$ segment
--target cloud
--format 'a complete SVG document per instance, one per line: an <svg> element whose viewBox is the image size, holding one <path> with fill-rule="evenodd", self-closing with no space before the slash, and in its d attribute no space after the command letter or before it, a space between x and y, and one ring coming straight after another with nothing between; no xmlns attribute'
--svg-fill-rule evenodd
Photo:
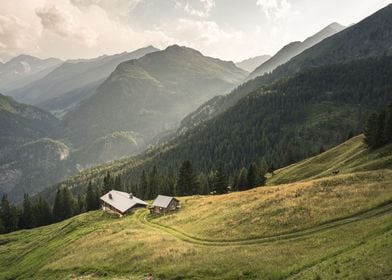
<svg viewBox="0 0 392 280"><path fill-rule="evenodd" d="M209 17L212 10L215 6L215 0L199 0L195 2L197 3L190 4L189 2L184 3L184 2L177 1L175 7L184 9L184 10L188 15L195 16L202 18L206 18ZM199 6L200 7L195 7L195 4Z"/></svg>
<svg viewBox="0 0 392 280"><path fill-rule="evenodd" d="M85 11L87 9L92 6L98 6L107 12L111 17L116 18L127 17L132 10L136 8L138 4L139 4L146 0L70 0L70 3L81 10Z"/></svg>
<svg viewBox="0 0 392 280"><path fill-rule="evenodd" d="M37 36L39 36L40 31L35 28L34 26L23 20L13 15L0 15L0 59L7 60L11 57L19 54L25 52L33 53L37 53L40 49L37 41Z"/></svg>
<svg viewBox="0 0 392 280"><path fill-rule="evenodd" d="M291 4L287 1L289 0L257 0L256 5L258 5L267 17L268 18L273 20L277 20L285 18L289 13L291 9Z"/></svg>
<svg viewBox="0 0 392 280"><path fill-rule="evenodd" d="M63 37L68 37L75 38L87 44L88 47L96 46L98 33L88 26L82 25L78 22L75 19L70 12L59 8L55 6L48 6L50 7L41 8L36 10L36 15L40 18L43 28Z"/></svg>
<svg viewBox="0 0 392 280"><path fill-rule="evenodd" d="M232 59L235 53L240 47L244 47L245 43L245 33L233 30L227 31L221 28L215 21L184 18L180 18L171 23L160 26L160 30L170 38L174 38L171 40L176 43L200 50L203 54L216 57L222 57L228 59Z"/></svg>

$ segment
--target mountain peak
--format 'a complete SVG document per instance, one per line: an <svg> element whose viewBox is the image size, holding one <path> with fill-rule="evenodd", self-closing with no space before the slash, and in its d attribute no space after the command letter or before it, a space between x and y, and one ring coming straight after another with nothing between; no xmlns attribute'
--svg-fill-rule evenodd
<svg viewBox="0 0 392 280"><path fill-rule="evenodd" d="M325 28L331 28L337 30L341 30L345 28L346 27L340 24L341 23L334 22L330 24Z"/></svg>

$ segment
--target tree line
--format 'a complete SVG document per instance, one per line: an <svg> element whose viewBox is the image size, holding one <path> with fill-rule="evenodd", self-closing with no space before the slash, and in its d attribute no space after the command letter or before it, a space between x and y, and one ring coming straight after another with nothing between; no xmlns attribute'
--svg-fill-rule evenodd
<svg viewBox="0 0 392 280"><path fill-rule="evenodd" d="M378 113L372 113L367 120L364 130L365 139L364 140L365 142L370 148L375 149L379 148L387 144L392 143L392 101L385 110L382 110Z"/></svg>
<svg viewBox="0 0 392 280"><path fill-rule="evenodd" d="M84 194L74 195L68 187L58 188L54 200L53 207L50 207L47 201L40 197L34 201L25 193L22 207L16 207L9 202L7 195L3 195L0 206L0 233L6 233L22 229L29 229L42 226L61 221L82 213L99 209L100 207L100 197L111 190L130 192L143 199L153 199L159 194L178 196L201 194L223 194L232 191L237 191L249 189L257 186L264 185L266 180L265 175L267 171L268 167L264 160L259 164L252 162L248 168L242 168L231 177L225 172L222 164L219 168L208 173L199 172L195 169L190 161L186 160L182 164L179 169L177 174L161 175L155 166L147 172L143 170L139 182L132 184L123 182L121 175L113 176L108 171L101 182L94 183L90 180Z"/></svg>

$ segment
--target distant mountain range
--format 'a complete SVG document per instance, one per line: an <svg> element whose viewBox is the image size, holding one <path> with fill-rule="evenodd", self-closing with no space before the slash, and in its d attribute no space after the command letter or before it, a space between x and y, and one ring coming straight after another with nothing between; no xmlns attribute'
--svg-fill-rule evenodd
<svg viewBox="0 0 392 280"><path fill-rule="evenodd" d="M285 63L297 55L328 37L339 32L345 28L345 27L337 23L332 23L318 32L312 36L306 39L302 42L297 41L289 44L285 46L269 59L260 65L248 76L248 80L255 78L264 74L273 71L277 67Z"/></svg>
<svg viewBox="0 0 392 280"><path fill-rule="evenodd" d="M21 88L19 88L7 93L22 102L35 105L39 107L52 112L61 117L76 106L82 101L91 96L99 85L109 76L120 63L128 60L140 58L146 54L159 50L151 46L131 52L126 52L119 54L98 57L93 59L75 60L67 61L62 64L42 78Z"/></svg>
<svg viewBox="0 0 392 280"><path fill-rule="evenodd" d="M3 64L2 62L0 65L0 92L5 93L21 87L37 80L41 79L62 63L61 59L52 58L44 59L40 59L32 56L26 55L20 55Z"/></svg>
<svg viewBox="0 0 392 280"><path fill-rule="evenodd" d="M241 68L249 72L251 72L253 71L259 66L271 58L271 56L269 55L262 55L258 56L246 59L242 61L235 63L237 67Z"/></svg>
<svg viewBox="0 0 392 280"><path fill-rule="evenodd" d="M362 21L339 32L343 27L334 23L301 43L291 44L258 67L251 75L233 63L205 56L195 50L175 45L160 51L151 47L131 53L86 60L68 61L49 73L43 78L12 92L15 96L57 113L61 120L39 109L21 104L3 96L1 113L7 121L0 128L5 149L0 160L0 180L3 192L11 192L14 200L20 199L22 191L36 192L67 175L88 167L120 158L121 162L114 162L87 171L83 180L90 178L98 181L101 175L115 166L117 173L122 173L128 181L136 181L142 169L149 170L155 165L165 172L176 169L183 160L189 159L201 170L208 172L220 164L232 173L252 161L264 159L270 163L279 166L294 162L344 140L350 131L359 132L368 113L383 106L391 96L392 85L390 81L392 33L392 4ZM32 110L41 122L32 117L25 118L15 108L19 106ZM259 76L257 72L269 62L275 68ZM122 157L143 152L136 157L127 159ZM144 150L155 142L163 145ZM21 139L13 146L10 139Z"/></svg>
<svg viewBox="0 0 392 280"><path fill-rule="evenodd" d="M217 107L202 106L197 111L212 115L211 119L206 118L178 133L167 143L149 150L137 156L90 170L71 179L72 185L84 189L89 180L100 181L108 170L117 175L121 174L127 185L138 181L143 170L151 170L155 165L162 174L168 174L179 167L184 160L191 160L197 170L209 172L223 165L227 174L235 176L241 168L253 161L257 162L263 159L275 167L283 166L315 154L360 132L369 113L382 108L392 99L392 51L392 4L354 25L327 38L293 58L270 73L252 80L240 86L226 97L216 97L205 104L212 104ZM226 110L221 110L219 114L210 113L224 105ZM53 196L53 191L49 190L47 195Z"/></svg>
<svg viewBox="0 0 392 280"><path fill-rule="evenodd" d="M106 142L105 147L113 146L106 141L114 140L113 133L120 132L116 135L129 135L123 141L129 140L129 145L124 145L122 152L116 152L124 155L131 154L145 147L148 142L159 133L177 125L183 117L194 110L201 104L214 96L229 91L233 88L247 76L248 72L237 67L232 63L204 56L199 52L189 48L173 45L162 51L153 52L137 60L131 60L120 64L112 74L100 85L92 96L65 117L58 128L56 138L66 138L78 149L82 149L92 145L98 145L97 141ZM100 150L95 153L102 152L110 156L108 151ZM112 157L105 160L117 158Z"/></svg>
<svg viewBox="0 0 392 280"><path fill-rule="evenodd" d="M58 120L53 116L45 111L32 106L19 103L9 97L0 94L0 157L7 151L19 145L47 136L51 131L58 124Z"/></svg>
<svg viewBox="0 0 392 280"><path fill-rule="evenodd" d="M58 120L50 114L42 110L29 105L22 104L15 101L11 98L0 94L0 195L6 193L14 200L22 199L24 193L33 193L40 190L49 184L54 183L68 175L72 174L77 170L69 164L70 149L63 143L46 138L58 123Z"/></svg>

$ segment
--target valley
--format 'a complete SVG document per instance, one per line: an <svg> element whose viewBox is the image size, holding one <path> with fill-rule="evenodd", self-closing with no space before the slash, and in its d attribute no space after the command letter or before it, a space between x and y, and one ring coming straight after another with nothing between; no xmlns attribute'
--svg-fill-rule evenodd
<svg viewBox="0 0 392 280"><path fill-rule="evenodd" d="M340 175L327 175L323 178L300 181L291 176L293 183L256 188L251 190L215 196L199 196L179 197L183 208L177 213L161 216L152 216L145 210L139 210L134 214L120 219L111 217L99 210L83 214L59 223L31 230L25 230L1 236L0 267L9 267L0 274L3 278L21 278L32 277L50 279L77 279L143 279L149 273L160 279L188 279L197 278L220 279L278 279L313 279L318 276L323 279L356 278L359 274L386 280L390 274L391 260L389 256L391 228L392 172L378 165L377 169L365 171L354 170ZM335 164L334 154L337 149L357 154L357 159L347 158L337 164L342 170L356 164L359 158L373 157L386 165L390 164L391 145L375 153L363 150L362 137L357 137L319 156L324 159L324 164ZM314 167L313 158L287 168L292 169L301 167L310 170ZM378 262L377 266L367 267L365 272L357 267L361 263L367 263L372 259ZM386 153L389 157L378 157Z"/></svg>
<svg viewBox="0 0 392 280"><path fill-rule="evenodd" d="M385 0L335 2L324 0L310 3L288 0L258 1L212 0L157 1L116 1L106 0L34 1L0 2L0 280L43 279L93 280L97 279L174 280L196 279L293 280L390 280L392 276L392 4Z"/></svg>

